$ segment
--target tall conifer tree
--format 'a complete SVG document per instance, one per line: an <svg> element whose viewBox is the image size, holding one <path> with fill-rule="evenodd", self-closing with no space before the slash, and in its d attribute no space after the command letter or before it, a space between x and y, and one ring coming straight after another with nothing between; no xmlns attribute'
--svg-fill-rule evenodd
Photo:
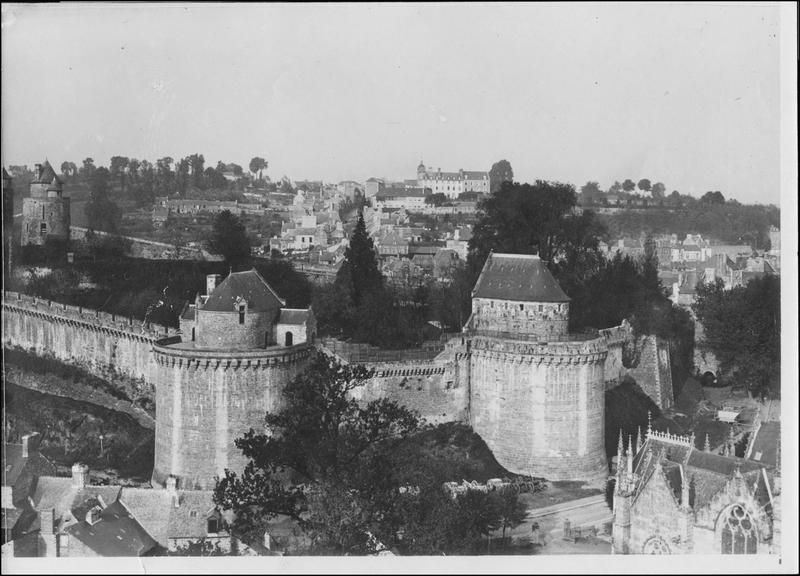
<svg viewBox="0 0 800 576"><path fill-rule="evenodd" d="M380 290L383 286L383 277L378 267L377 256L373 241L367 232L362 210L360 211L357 223L351 237L349 245L345 253L345 259L337 275L336 283L343 288L348 287L353 303L357 306L361 303L363 295Z"/></svg>

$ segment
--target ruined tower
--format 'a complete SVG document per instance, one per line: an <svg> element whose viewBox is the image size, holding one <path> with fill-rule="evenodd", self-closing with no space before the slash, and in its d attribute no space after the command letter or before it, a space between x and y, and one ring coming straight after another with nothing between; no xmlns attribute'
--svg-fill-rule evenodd
<svg viewBox="0 0 800 576"><path fill-rule="evenodd" d="M186 307L180 317L182 337L180 342L157 344L153 349L155 363L157 412L153 483L162 486L171 475L182 489L214 488L215 476L224 477L225 468L241 473L246 462L234 442L252 427L263 425L265 412L279 409L283 387L305 368L316 332L312 309L293 310L285 307L285 303L254 269L246 272L231 273L223 282L217 274L208 277L206 295L197 297L195 304Z"/></svg>
<svg viewBox="0 0 800 576"><path fill-rule="evenodd" d="M608 474L604 448L604 364L608 349L603 337L568 334L569 300L538 255L492 254L488 258L472 293L472 313L465 327L469 358L470 425L486 442L499 463L511 472L558 480L584 480L602 483Z"/></svg>
<svg viewBox="0 0 800 576"><path fill-rule="evenodd" d="M47 160L44 164L36 164L33 179L30 184L30 196L23 200L21 238L20 245L44 245L47 238L52 238L68 242L70 233L70 199L63 196L63 184Z"/></svg>

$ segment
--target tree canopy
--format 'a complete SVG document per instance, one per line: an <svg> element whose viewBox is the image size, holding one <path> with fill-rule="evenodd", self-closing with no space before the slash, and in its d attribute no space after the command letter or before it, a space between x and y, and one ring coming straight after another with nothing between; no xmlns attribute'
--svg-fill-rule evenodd
<svg viewBox="0 0 800 576"><path fill-rule="evenodd" d="M345 259L337 274L336 284L347 289L354 305L359 307L365 294L371 293L381 290L383 283L383 277L378 267L377 253L372 239L368 234L362 211L360 211L356 225L345 253Z"/></svg>
<svg viewBox="0 0 800 576"><path fill-rule="evenodd" d="M472 493L467 499L453 501L442 490L443 473L457 473L451 467L440 468L453 458L427 452L418 441L422 423L415 414L387 399L358 403L351 394L371 375L363 366L342 365L319 351L313 358L308 369L283 389L283 409L266 415L267 434L257 434L252 430L235 442L249 462L240 476L228 470L215 489L215 502L235 513L235 528L242 533L260 537L269 519L281 514L291 517L311 539L313 550L339 554L362 554L374 551L375 540L411 553L462 550L492 529L502 526L505 518L510 526L519 516L518 510L504 511L496 500Z"/></svg>
<svg viewBox="0 0 800 576"><path fill-rule="evenodd" d="M693 310L704 328L705 338L703 345L713 352L719 362L721 373L735 383L743 385L754 395L765 393L780 395L780 338L781 332L780 277L771 275L751 280L746 286L725 290L722 281L699 285Z"/></svg>
<svg viewBox="0 0 800 576"><path fill-rule="evenodd" d="M513 170L509 161L504 159L494 163L489 172L490 184L490 191L494 192L500 188L504 182L513 182Z"/></svg>
<svg viewBox="0 0 800 576"><path fill-rule="evenodd" d="M99 167L92 174L91 179L89 200L85 208L85 212L90 228L112 233L116 233L122 218L121 209L109 198L111 175L109 170L104 167Z"/></svg>
<svg viewBox="0 0 800 576"><path fill-rule="evenodd" d="M215 217L211 236L208 246L210 251L222 255L229 264L234 265L244 263L250 256L250 245L244 225L239 217L233 214L228 210L224 210Z"/></svg>

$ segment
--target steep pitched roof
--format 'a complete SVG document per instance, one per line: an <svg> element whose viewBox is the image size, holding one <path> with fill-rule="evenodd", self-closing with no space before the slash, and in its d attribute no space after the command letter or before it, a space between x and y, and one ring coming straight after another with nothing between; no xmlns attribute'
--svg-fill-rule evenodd
<svg viewBox="0 0 800 576"><path fill-rule="evenodd" d="M490 253L472 293L472 297L537 302L569 302L569 298L563 291L544 263L537 255L505 254Z"/></svg>
<svg viewBox="0 0 800 576"><path fill-rule="evenodd" d="M208 311L220 311L231 312L235 311L235 303L241 296L248 304L249 311L266 311L285 306L285 301L279 297L256 270L253 269L249 271L232 273L214 290L200 309Z"/></svg>
<svg viewBox="0 0 800 576"><path fill-rule="evenodd" d="M30 474L36 476L52 475L56 473L56 467L36 450L30 450L27 457L22 456L23 449L22 444L5 444L3 451L3 465L2 486L13 486L23 474Z"/></svg>
<svg viewBox="0 0 800 576"><path fill-rule="evenodd" d="M51 184L54 178L57 179L57 176L49 161L45 160L45 162L41 166L41 170L40 172L31 183L40 184Z"/></svg>
<svg viewBox="0 0 800 576"><path fill-rule="evenodd" d="M12 178L8 173L5 168L6 167L3 167L2 172L2 179L5 180L11 180Z"/></svg>
<svg viewBox="0 0 800 576"><path fill-rule="evenodd" d="M748 446L746 456L749 459L768 466L776 466L777 462L778 446L780 439L780 422L771 422L762 422L753 436Z"/></svg>
<svg viewBox="0 0 800 576"><path fill-rule="evenodd" d="M37 479L36 486L32 497L34 509L39 510L53 508L56 520L61 518L66 512L70 512L78 504L90 498L102 497L104 502L109 503L116 500L121 488L117 486L97 486L87 485L82 488L75 486L71 477L54 477L44 476Z"/></svg>
<svg viewBox="0 0 800 576"><path fill-rule="evenodd" d="M70 536L78 540L100 556L110 557L129 556L141 556L145 555L156 547L157 543L132 516L128 510L118 501L109 505L102 510L99 520L94 524L89 524L83 518L77 523L66 529Z"/></svg>

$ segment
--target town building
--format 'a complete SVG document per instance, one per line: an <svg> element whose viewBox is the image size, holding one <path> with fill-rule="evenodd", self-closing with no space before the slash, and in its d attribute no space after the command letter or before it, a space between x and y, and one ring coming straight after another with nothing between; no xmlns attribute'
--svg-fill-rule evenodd
<svg viewBox="0 0 800 576"><path fill-rule="evenodd" d="M460 169L456 172L442 172L440 168L435 171L426 168L423 162L420 163L417 169L417 186L424 189L430 189L433 194L441 193L453 199L466 192L475 192L485 194L490 194L490 180L488 172L478 171L467 171Z"/></svg>

